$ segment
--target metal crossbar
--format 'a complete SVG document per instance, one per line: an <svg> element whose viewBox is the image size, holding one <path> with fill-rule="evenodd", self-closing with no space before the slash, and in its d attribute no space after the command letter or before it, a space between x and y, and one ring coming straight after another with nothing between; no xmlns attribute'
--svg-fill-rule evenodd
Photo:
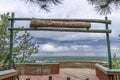
<svg viewBox="0 0 120 80"><path fill-rule="evenodd" d="M93 33L111 33L111 30L90 30L78 29L77 27L77 29L63 28L9 28L9 30L18 30L22 31L26 30L33 31L52 31L65 32L80 32Z"/></svg>
<svg viewBox="0 0 120 80"><path fill-rule="evenodd" d="M111 20L107 20L93 19L47 19L39 18L35 18L37 19L44 20L57 21L62 21L75 22L86 22L99 23L104 23L111 24ZM8 18L8 20L12 20L17 21L15 20L20 21L29 21L33 18Z"/></svg>

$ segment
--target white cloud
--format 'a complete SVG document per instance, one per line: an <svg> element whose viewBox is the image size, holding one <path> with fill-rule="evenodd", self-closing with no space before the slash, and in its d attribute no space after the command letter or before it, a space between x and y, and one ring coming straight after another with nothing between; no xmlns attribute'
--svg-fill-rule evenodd
<svg viewBox="0 0 120 80"><path fill-rule="evenodd" d="M74 50L87 50L85 49L89 50L88 49L90 50L94 47L87 45L71 45L71 49Z"/></svg>
<svg viewBox="0 0 120 80"><path fill-rule="evenodd" d="M44 54L42 55L47 54L49 56L50 55L51 56L55 55L53 56L97 56L95 55L100 56L107 56L108 55L107 52L107 47L104 45L97 46L93 45L89 46L91 45L74 45L72 44L68 46L66 45L61 46L56 44L51 44L53 43L49 44L50 43L46 44L48 43L44 44L41 44L39 48L39 53L37 53L41 55Z"/></svg>
<svg viewBox="0 0 120 80"><path fill-rule="evenodd" d="M44 45L39 45L39 51L50 52L61 52L68 51L68 48L64 46L57 46L50 44L42 44Z"/></svg>
<svg viewBox="0 0 120 80"><path fill-rule="evenodd" d="M82 51L87 50L91 51L94 47L86 45L72 45L72 44L69 46L58 46L54 44L55 45L51 44L42 44L40 45L39 46L39 51L42 52L59 52L57 53L62 52L67 52L76 51L76 52L81 50Z"/></svg>

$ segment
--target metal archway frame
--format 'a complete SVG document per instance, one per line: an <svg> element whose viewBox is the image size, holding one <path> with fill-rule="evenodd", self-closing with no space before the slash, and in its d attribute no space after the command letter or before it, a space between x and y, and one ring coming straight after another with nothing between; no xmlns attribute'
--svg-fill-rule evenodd
<svg viewBox="0 0 120 80"><path fill-rule="evenodd" d="M110 40L109 33L111 33L111 30L110 30L108 25L111 24L111 21L107 19L109 18L105 17L105 20L95 19L40 19L43 20L47 20L58 21L62 21L75 22L73 21L80 22L87 22L96 23L100 23L105 24L106 29L102 30L96 30L82 29L80 29L76 28L78 29L69 28L71 29L67 28L62 29L64 28L43 28L45 27L41 28L36 29L38 28L14 28L14 21L29 21L33 18L17 18L13 17L16 15L13 13L12 12L11 18L7 19L11 21L11 27L9 28L10 32L10 45L9 58L9 62L8 66L9 64L9 69L13 68L12 67L12 56L13 42L13 31L16 30L22 30L20 31L27 30L33 30L37 31L35 30L46 31L54 31L69 32L79 32L94 33L106 33L107 48L108 53L108 57L109 69L112 69L112 64L111 53Z"/></svg>

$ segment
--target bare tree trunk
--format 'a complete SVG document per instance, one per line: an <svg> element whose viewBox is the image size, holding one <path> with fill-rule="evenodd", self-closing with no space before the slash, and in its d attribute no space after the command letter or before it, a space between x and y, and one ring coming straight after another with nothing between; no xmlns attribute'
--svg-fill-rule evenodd
<svg viewBox="0 0 120 80"><path fill-rule="evenodd" d="M30 25L31 28L44 27L50 27L63 28L90 28L91 26L92 25L88 22L72 22L58 21L54 21L44 20L36 19L32 19Z"/></svg>

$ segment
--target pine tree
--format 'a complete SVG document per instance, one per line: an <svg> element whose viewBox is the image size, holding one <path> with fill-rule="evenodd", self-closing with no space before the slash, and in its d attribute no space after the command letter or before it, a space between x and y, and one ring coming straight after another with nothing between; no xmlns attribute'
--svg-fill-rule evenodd
<svg viewBox="0 0 120 80"><path fill-rule="evenodd" d="M26 61L27 57L31 56L33 53L37 53L38 52L38 48L37 50L38 46L34 45L36 44L31 42L31 41L33 37L30 35L31 34L26 31L25 32L25 33L21 36L20 36L16 38L20 40L18 41L19 45L18 43L17 47L14 48L14 57L18 56L18 57L20 61L21 62L22 62Z"/></svg>
<svg viewBox="0 0 120 80"><path fill-rule="evenodd" d="M54 4L55 5L61 4L62 2L62 0L24 0L28 3L30 3L34 5L35 6L40 7L38 8L42 9L46 11L50 11L50 7L49 9L50 5Z"/></svg>
<svg viewBox="0 0 120 80"><path fill-rule="evenodd" d="M93 5L94 5L95 8L98 13L100 13L100 15L106 15L111 14L111 12L114 7L112 6L116 6L117 9L120 5L120 0L88 0L89 3Z"/></svg>
<svg viewBox="0 0 120 80"><path fill-rule="evenodd" d="M112 59L112 63L114 63L112 65L113 69L120 69L120 61L117 57L115 52Z"/></svg>
<svg viewBox="0 0 120 80"><path fill-rule="evenodd" d="M22 61L26 60L26 58L32 55L32 54L37 52L38 50L38 46L36 46L36 44L31 42L31 41L33 37L26 31L21 33L24 33L20 35L16 35L20 32L18 31L14 31L13 38L13 43L14 41L13 46L13 58L15 58L20 55L21 57L20 61L21 60ZM4 61L6 57L9 53L9 48L10 40L9 42L10 34L8 30L9 25L9 21L8 20L9 14L3 14L2 16L1 14L0 27L0 61L1 63L3 59Z"/></svg>
<svg viewBox="0 0 120 80"><path fill-rule="evenodd" d="M8 53L9 45L8 47L8 42L9 38L8 40L9 35L7 31L9 24L8 18L9 14L4 14L0 16L1 20L0 21L0 62L5 58Z"/></svg>

